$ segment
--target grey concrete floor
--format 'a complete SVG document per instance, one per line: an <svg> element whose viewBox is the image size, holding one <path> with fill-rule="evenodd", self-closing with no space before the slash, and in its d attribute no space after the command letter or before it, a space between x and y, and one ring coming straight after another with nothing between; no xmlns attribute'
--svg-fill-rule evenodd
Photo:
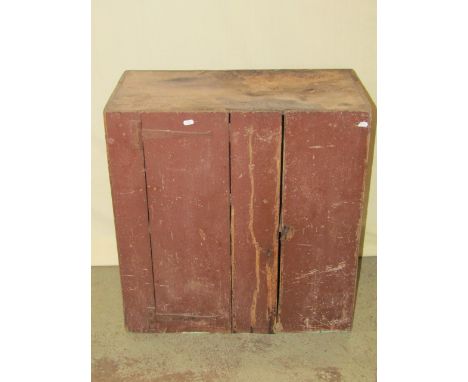
<svg viewBox="0 0 468 382"><path fill-rule="evenodd" d="M332 382L355 381L376 381L376 257L362 259L358 288L354 325L351 332L256 334L207 334L203 333L153 334L129 333L124 329L118 267L92 267L92 382L131 382L236 381L327 381Z"/></svg>

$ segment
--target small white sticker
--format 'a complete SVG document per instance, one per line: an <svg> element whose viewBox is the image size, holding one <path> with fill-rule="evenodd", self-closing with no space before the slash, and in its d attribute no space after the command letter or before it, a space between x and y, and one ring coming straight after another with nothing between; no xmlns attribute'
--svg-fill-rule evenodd
<svg viewBox="0 0 468 382"><path fill-rule="evenodd" d="M192 119L187 119L189 120L184 120L183 123L184 126L189 126L194 124L194 120Z"/></svg>
<svg viewBox="0 0 468 382"><path fill-rule="evenodd" d="M368 126L368 122L364 121L362 121L358 123L358 127L360 127L367 128Z"/></svg>

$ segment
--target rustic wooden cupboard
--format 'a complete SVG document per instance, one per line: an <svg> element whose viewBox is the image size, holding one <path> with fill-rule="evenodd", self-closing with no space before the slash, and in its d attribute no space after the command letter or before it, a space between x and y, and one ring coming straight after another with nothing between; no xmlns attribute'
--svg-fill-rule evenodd
<svg viewBox="0 0 468 382"><path fill-rule="evenodd" d="M366 200L366 186L373 111L373 105L353 70L244 70L238 71L126 71L105 107L106 139L124 305L125 325L130 331L155 332L199 331L272 333L282 331L337 330L351 328L356 290L357 266Z"/></svg>

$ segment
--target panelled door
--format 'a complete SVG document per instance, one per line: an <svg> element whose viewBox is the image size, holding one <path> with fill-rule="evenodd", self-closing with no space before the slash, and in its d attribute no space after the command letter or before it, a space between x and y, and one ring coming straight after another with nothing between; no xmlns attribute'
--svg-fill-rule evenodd
<svg viewBox="0 0 468 382"><path fill-rule="evenodd" d="M154 331L231 331L231 301L230 218L229 193L229 138L227 113L143 113L142 118L142 134L144 150L154 281L155 300Z"/></svg>
<svg viewBox="0 0 468 382"><path fill-rule="evenodd" d="M280 294L279 301L279 320L284 331L326 330L347 329L351 328L354 305L357 266L364 201L364 194L370 133L369 114L360 112L329 112L295 113L285 113L283 172Z"/></svg>

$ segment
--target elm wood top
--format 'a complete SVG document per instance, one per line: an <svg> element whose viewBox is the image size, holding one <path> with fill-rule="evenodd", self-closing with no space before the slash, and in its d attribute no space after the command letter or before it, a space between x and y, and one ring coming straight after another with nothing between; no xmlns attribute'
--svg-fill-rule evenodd
<svg viewBox="0 0 468 382"><path fill-rule="evenodd" d="M166 112L199 111L218 112L225 111L371 111L371 101L353 70L347 69L338 69L334 70L240 70L218 71L125 71L105 108L105 112Z"/></svg>

